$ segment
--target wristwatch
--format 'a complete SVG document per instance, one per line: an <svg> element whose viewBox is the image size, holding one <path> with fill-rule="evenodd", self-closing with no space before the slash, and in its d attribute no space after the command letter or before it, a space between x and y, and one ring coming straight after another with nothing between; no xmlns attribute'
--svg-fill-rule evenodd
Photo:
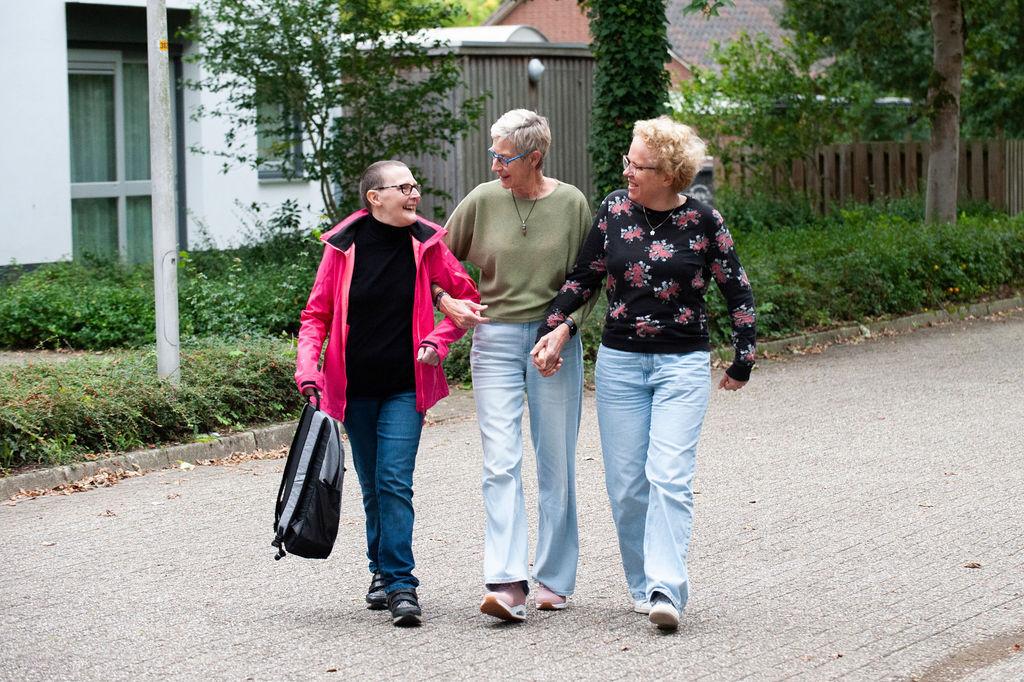
<svg viewBox="0 0 1024 682"><path fill-rule="evenodd" d="M563 322L566 324L569 329L570 337L572 337L576 335L578 331L578 327L571 317L567 316Z"/></svg>

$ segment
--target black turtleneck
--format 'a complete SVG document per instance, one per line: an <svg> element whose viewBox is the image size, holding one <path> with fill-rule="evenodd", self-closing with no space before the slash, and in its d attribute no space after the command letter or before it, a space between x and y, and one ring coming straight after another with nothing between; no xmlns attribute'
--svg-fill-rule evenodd
<svg viewBox="0 0 1024 682"><path fill-rule="evenodd" d="M399 227L383 224L370 215L354 226L354 268L349 297L348 323L349 327L345 359L348 397L383 398L415 388L413 339L412 328L415 267L409 226Z"/></svg>

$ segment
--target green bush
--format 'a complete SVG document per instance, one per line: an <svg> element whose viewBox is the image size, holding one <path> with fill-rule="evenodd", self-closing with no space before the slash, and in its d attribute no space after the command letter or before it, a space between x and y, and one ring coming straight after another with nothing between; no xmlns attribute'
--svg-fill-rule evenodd
<svg viewBox="0 0 1024 682"><path fill-rule="evenodd" d="M782 337L798 332L972 301L999 294L1002 288L1024 284L1024 215L1012 219L981 209L961 216L957 225L925 225L914 215L913 202L904 202L896 208L862 206L843 210L808 224L771 230L734 230L738 252L751 281L757 303L759 338ZM727 343L730 333L724 302L713 286L709 295L714 343Z"/></svg>
<svg viewBox="0 0 1024 682"><path fill-rule="evenodd" d="M264 220L259 206L242 207L249 215L240 232L249 244L235 249L182 252L179 262L179 321L182 337L295 334L323 249L315 231L301 230L299 207L292 201L286 201ZM152 268L148 266L127 266L108 261L88 259L81 261L46 264L12 279L8 285L0 284L0 348L66 348L96 350L137 347L153 343L155 323Z"/></svg>
<svg viewBox="0 0 1024 682"><path fill-rule="evenodd" d="M921 199L894 200L883 205L846 207L816 218L805 204L775 195L740 195L721 192L718 206L732 229L757 301L759 337L770 338L999 295L1005 288L1024 285L1024 215L1011 219L983 205L967 206L957 225L923 225ZM322 252L316 233L300 229L297 206L287 202L265 221L254 206L245 236L250 244L233 250L189 252L181 257L179 301L183 339L216 335L224 339L294 335ZM145 346L153 343L152 269L144 266L129 267L107 262L87 261L80 263L57 263L10 275L0 287L0 348L67 347L96 350ZM453 346L444 366L452 384L470 383L469 353L471 333ZM599 303L581 331L588 370L595 359L605 312L605 296L600 294ZM724 303L713 285L708 296L713 344L727 344L730 332ZM80 440L74 448L121 447L115 442L85 445ZM143 361L119 354L121 364ZM241 347L271 342L244 340Z"/></svg>
<svg viewBox="0 0 1024 682"><path fill-rule="evenodd" d="M781 195L777 193L759 192L742 193L728 186L717 188L715 195L715 206L726 219L731 231L739 232L760 231L805 226L816 222L818 218L806 197L802 195Z"/></svg>
<svg viewBox="0 0 1024 682"><path fill-rule="evenodd" d="M154 341L153 281L152 268L124 266L113 262L87 260L81 263L57 263L45 265L24 273L10 284L0 287L0 348L61 347L92 349L142 345Z"/></svg>
<svg viewBox="0 0 1024 682"><path fill-rule="evenodd" d="M182 347L180 389L156 377L156 357L153 349L124 351L100 356L73 359L65 362L0 367L0 470L35 464L60 464L77 458L83 453L130 450L161 443L192 440L201 433L228 430L294 417L301 405L294 383L294 347L289 341L246 339L231 343L209 340L193 341Z"/></svg>

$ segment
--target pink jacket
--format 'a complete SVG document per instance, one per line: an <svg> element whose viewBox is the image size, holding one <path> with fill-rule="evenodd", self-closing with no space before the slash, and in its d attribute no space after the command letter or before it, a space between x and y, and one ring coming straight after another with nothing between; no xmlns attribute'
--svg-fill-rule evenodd
<svg viewBox="0 0 1024 682"><path fill-rule="evenodd" d="M355 255L354 230L347 229L369 213L364 208L350 215L321 237L326 247L306 307L301 313L295 377L299 390L312 384L321 392L321 409L339 421L344 420L346 400L346 372L345 368L348 304ZM447 318L435 326L431 287L435 283L457 298L479 301L479 294L473 281L442 241L446 231L440 226L421 218L411 229L414 258L416 269L413 311L413 352L417 353L423 341L434 344L442 361L447 356L450 345L466 333ZM414 362L417 411L423 413L450 393L441 363L435 366ZM325 339L329 339L321 368L318 363Z"/></svg>

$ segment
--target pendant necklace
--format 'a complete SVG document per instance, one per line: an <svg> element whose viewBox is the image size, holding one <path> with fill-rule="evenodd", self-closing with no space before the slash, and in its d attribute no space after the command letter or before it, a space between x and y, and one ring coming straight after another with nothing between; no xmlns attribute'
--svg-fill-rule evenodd
<svg viewBox="0 0 1024 682"><path fill-rule="evenodd" d="M539 198L535 198L532 203L526 218L523 218L518 208L518 206L514 192L510 189L517 215L521 223L521 232L524 237L527 233L527 222L529 219Z"/></svg>
<svg viewBox="0 0 1024 682"><path fill-rule="evenodd" d="M656 229L665 224L672 216L676 208L671 209L668 214L661 222L654 226L652 226L648 217L646 207L641 206L645 220L649 229L649 234L654 237Z"/></svg>

